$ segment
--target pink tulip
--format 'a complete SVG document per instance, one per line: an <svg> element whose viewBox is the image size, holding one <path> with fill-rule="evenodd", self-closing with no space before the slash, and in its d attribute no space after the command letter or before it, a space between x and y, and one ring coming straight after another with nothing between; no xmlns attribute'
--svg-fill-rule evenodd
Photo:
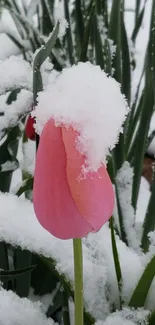
<svg viewBox="0 0 155 325"><path fill-rule="evenodd" d="M39 222L48 231L55 236L62 239L77 238L85 237L88 233L98 231L112 215L114 204L114 195L111 181L104 165L99 168L97 172L88 172L84 178L79 178L83 164L84 166L85 158L76 148L77 132L71 127L67 129L65 126L60 127L56 127L53 120L51 118L45 125L41 135L36 160L33 195L34 209Z"/></svg>

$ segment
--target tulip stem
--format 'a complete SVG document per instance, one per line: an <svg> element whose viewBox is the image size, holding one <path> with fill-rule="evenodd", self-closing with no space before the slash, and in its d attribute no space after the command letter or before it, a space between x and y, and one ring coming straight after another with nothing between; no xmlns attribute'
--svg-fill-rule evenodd
<svg viewBox="0 0 155 325"><path fill-rule="evenodd" d="M74 302L75 306L74 319L74 325L83 325L83 266L82 247L82 240L78 238L79 239L73 239L74 257L74 280L75 284L74 295Z"/></svg>

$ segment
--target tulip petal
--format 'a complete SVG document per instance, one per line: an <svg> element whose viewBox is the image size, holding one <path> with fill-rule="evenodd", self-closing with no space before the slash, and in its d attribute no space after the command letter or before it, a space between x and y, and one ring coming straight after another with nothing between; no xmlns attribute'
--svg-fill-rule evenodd
<svg viewBox="0 0 155 325"><path fill-rule="evenodd" d="M60 127L55 127L53 120L51 119L46 124L42 132L37 153L34 180L33 198L34 208L37 217L42 226L56 237L63 239L85 237L89 232L93 230L91 225L82 217L77 209L70 192L66 175L66 155L64 145L62 139L62 132Z"/></svg>
<svg viewBox="0 0 155 325"><path fill-rule="evenodd" d="M71 128L66 129L65 127L62 127L62 135L65 147L66 154L67 158L67 165L66 170L68 182L73 199L76 204L78 210L83 217L91 224L95 231L98 231L103 225L111 216L113 212L114 204L114 196L112 184L110 180L109 176L104 165L96 172L88 172L85 177L78 179L81 174L82 168L85 162L85 158L83 154L82 156L76 148L76 144L77 138L78 133Z"/></svg>

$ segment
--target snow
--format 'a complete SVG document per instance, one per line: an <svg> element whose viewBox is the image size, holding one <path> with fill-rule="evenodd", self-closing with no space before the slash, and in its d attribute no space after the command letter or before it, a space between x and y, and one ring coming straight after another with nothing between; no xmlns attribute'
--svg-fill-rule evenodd
<svg viewBox="0 0 155 325"><path fill-rule="evenodd" d="M2 104L0 108L1 111L5 113L4 114L3 116L0 116L0 138L2 137L4 130L10 127L12 127L16 125L20 117L21 117L29 111L30 111L33 101L33 96L31 91L24 89L23 88L17 96L17 100L13 102L9 105L6 104L5 100L5 96L0 96L0 101Z"/></svg>
<svg viewBox="0 0 155 325"><path fill-rule="evenodd" d="M10 56L10 54L13 55L19 54L19 52L20 52L18 48L11 40L6 34L2 33L0 35L0 43L4 45L0 47L0 60L3 60Z"/></svg>
<svg viewBox="0 0 155 325"><path fill-rule="evenodd" d="M124 121L129 110L124 97L121 93L119 84L112 78L107 76L104 71L103 72L99 66L95 66L88 62L86 63L79 63L69 68L64 69L62 73L56 78L55 82L48 86L44 91L39 93L38 100L39 102L33 114L37 117L36 126L37 130L40 134L45 123L52 117L57 125L63 124L67 127L72 126L75 130L79 132L77 147L80 152L86 156L85 168L89 170L97 170L101 165L101 164L106 162L106 157L109 152L109 150L114 148L120 132L122 132L122 124Z"/></svg>
<svg viewBox="0 0 155 325"><path fill-rule="evenodd" d="M3 46L0 47L0 60L3 60L12 55L19 55L21 51L19 47L16 45L12 39L15 39L19 44L25 48L25 50L29 50L30 48L30 44L29 40L22 40L12 20L11 20L9 25L8 23L8 14L7 16L5 10L3 14L2 13L2 18L0 21L0 37L1 45L3 42ZM7 24L6 22L7 20ZM10 25L11 23L11 27Z"/></svg>
<svg viewBox="0 0 155 325"><path fill-rule="evenodd" d="M132 190L133 174L133 170L130 166L129 162L125 161L123 165L119 171L118 172L116 177L116 181L118 188L118 192L119 200L123 217L123 220L129 246L136 250L140 251L140 246L139 248L140 243L137 237L136 231L134 226L135 220L135 215L134 210L131 204Z"/></svg>
<svg viewBox="0 0 155 325"><path fill-rule="evenodd" d="M13 161L6 161L5 163L1 164L1 172L9 171L13 171L17 169L18 165L15 161L11 162Z"/></svg>
<svg viewBox="0 0 155 325"><path fill-rule="evenodd" d="M20 88L25 88L29 90L33 89L32 88L32 70L30 64L20 57L12 56L2 61L1 59L0 64L0 76L4 76L3 77L0 82L0 95L11 89Z"/></svg>
<svg viewBox="0 0 155 325"><path fill-rule="evenodd" d="M144 177L141 177L141 181L139 195L138 200L136 213L136 217L135 226L138 238L141 240L142 234L142 226L144 221L145 215L147 211L147 208L151 193L150 190L150 185Z"/></svg>
<svg viewBox="0 0 155 325"><path fill-rule="evenodd" d="M60 273L65 275L72 285L74 281L72 240L59 240L48 233L38 222L34 214L32 203L28 200L19 198L13 195L0 193L0 240L11 244L16 247L19 246L23 249L27 249L33 252L55 260L57 269ZM84 298L86 310L92 314L96 320L105 320L110 313L110 306L113 302L117 309L119 305L118 289L111 246L110 230L107 223L98 233L90 235L83 240L84 270ZM118 249L123 278L122 289L122 298L126 305L129 300L138 281L147 263L152 256L142 255L128 247L116 236L117 245ZM155 300L155 290L150 290L148 298L150 302ZM148 308L151 306L149 302ZM155 280L152 284L155 285Z"/></svg>
<svg viewBox="0 0 155 325"><path fill-rule="evenodd" d="M54 321L51 319L47 319L42 309L42 307L41 303L37 302L33 303L29 299L25 298L21 298L11 291L7 291L1 288L0 291L0 321L1 325L28 325L26 324L33 325L35 324L40 325L54 325Z"/></svg>
<svg viewBox="0 0 155 325"><path fill-rule="evenodd" d="M22 158L20 161L20 166L21 170L30 174L30 175L34 175L35 160L36 152L36 142L34 141L28 140L28 141L22 144L23 157Z"/></svg>
<svg viewBox="0 0 155 325"><path fill-rule="evenodd" d="M141 180L137 206L136 213L134 213L134 210L131 204L132 185L133 177L133 170L130 165L126 160L121 168L117 173L117 176L116 176L119 200L121 208L125 230L130 248L134 249L137 253L141 254L140 246L141 242L142 230L143 224L147 210L147 208L151 193L150 190L150 185L144 177L141 177ZM119 230L118 214L117 207L115 203L114 216L117 226Z"/></svg>
<svg viewBox="0 0 155 325"><path fill-rule="evenodd" d="M148 316L149 312L146 310L140 309L136 310L127 308L125 308L121 311L117 311L109 316L108 317L104 322L99 321L94 324L97 325L136 325L134 324L141 325L147 325L147 322L146 317Z"/></svg>

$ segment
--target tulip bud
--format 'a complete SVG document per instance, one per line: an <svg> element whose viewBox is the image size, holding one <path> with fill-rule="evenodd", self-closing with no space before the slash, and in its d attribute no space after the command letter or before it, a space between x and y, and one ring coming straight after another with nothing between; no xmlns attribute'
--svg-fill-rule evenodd
<svg viewBox="0 0 155 325"><path fill-rule="evenodd" d="M26 123L25 129L25 133L28 139L33 140L35 140L35 131L34 127L35 119L29 115L27 120Z"/></svg>

